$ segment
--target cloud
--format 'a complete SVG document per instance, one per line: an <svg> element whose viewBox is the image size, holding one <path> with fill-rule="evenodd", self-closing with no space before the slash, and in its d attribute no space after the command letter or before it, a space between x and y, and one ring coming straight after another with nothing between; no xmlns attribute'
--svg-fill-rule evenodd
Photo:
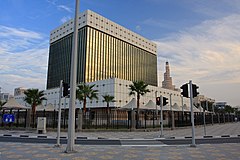
<svg viewBox="0 0 240 160"><path fill-rule="evenodd" d="M174 22L163 20L160 21L153 18L149 18L145 20L142 22L142 24L156 27L160 28L169 29L175 28L174 24L175 24Z"/></svg>
<svg viewBox="0 0 240 160"><path fill-rule="evenodd" d="M196 0L192 0L190 3L191 3L191 7L194 12L199 13L208 17L221 17L232 14L233 13L240 13L239 10L240 9L239 0L230 0L232 1L226 0L218 0L218 3L215 2L217 1L211 0L200 0L202 1ZM187 3L189 3L190 2L188 0Z"/></svg>
<svg viewBox="0 0 240 160"><path fill-rule="evenodd" d="M177 33L173 34L166 38L156 40L158 48L158 55L160 64L164 64L165 60L170 60L171 68L174 79L178 79L177 86L179 86L190 79L192 79L202 84L214 84L239 83L240 81L240 32L239 28L240 24L240 15L234 14L229 16L215 20L208 20L203 22L197 26L180 31ZM160 79L164 79L161 76Z"/></svg>
<svg viewBox="0 0 240 160"><path fill-rule="evenodd" d="M53 5L56 5L56 2L59 0L47 0L45 1Z"/></svg>
<svg viewBox="0 0 240 160"><path fill-rule="evenodd" d="M60 10L64 10L68 12L72 13L72 9L68 7L65 5L59 5L56 7Z"/></svg>
<svg viewBox="0 0 240 160"><path fill-rule="evenodd" d="M13 36L23 38L27 38L40 39L43 37L38 33L28 30L21 28L18 29L5 26L1 25L0 26L0 34L1 38L4 37L10 38L8 37L11 36L9 37Z"/></svg>
<svg viewBox="0 0 240 160"><path fill-rule="evenodd" d="M21 86L28 88L41 88L41 89L45 88L46 77L48 54L48 39L45 35L33 31L20 28L15 28L4 26L0 26L0 33L5 33L0 35L0 57L1 61L0 66L0 85L6 92L12 93L14 88Z"/></svg>
<svg viewBox="0 0 240 160"><path fill-rule="evenodd" d="M142 26L138 25L135 27L137 31L141 31L141 27Z"/></svg>
<svg viewBox="0 0 240 160"><path fill-rule="evenodd" d="M63 17L62 17L60 21L62 22L60 23L64 23L71 19L71 17L69 16L65 16Z"/></svg>

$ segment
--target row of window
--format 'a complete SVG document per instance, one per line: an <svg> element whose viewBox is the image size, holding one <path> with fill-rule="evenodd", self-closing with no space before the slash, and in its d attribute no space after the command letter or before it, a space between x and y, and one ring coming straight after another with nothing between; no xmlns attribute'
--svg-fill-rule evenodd
<svg viewBox="0 0 240 160"><path fill-rule="evenodd" d="M130 32L127 33L127 31L123 29L120 28L119 30L124 32L125 33L129 34L127 35L133 35L131 36L149 45L151 45L151 46L156 48L156 45L153 44L146 41L138 36L135 35L130 33ZM58 29L52 33L51 32L51 36L56 33L60 31L71 24L72 26L73 22L74 21L70 21L70 22L66 24L66 27L65 24L62 28L61 26L60 29ZM52 38L51 41L55 39L56 38L57 38L63 34L66 34L65 33L64 31L62 34L58 35L57 36ZM115 25L111 24L111 27L115 27L113 26ZM117 26L114 28L118 29L118 26ZM85 22L86 21L83 21L83 25ZM68 34L69 30L66 31ZM85 14L82 16L85 17ZM93 23L91 20L90 23ZM71 31L72 31L72 27L70 30ZM103 22L103 18L101 21ZM122 36L120 33L120 37ZM124 38L126 39L125 35ZM91 15L90 15L91 17L93 16ZM81 17L78 18L81 19ZM98 17L95 18L98 19ZM105 23L108 24L108 22ZM100 27L103 28L103 26ZM108 28L105 29L108 30ZM113 32L112 29L111 32ZM116 35L118 34L116 33L115 33ZM127 39L130 40L130 38ZM131 41L134 42L134 40ZM96 26L98 25L97 23ZM79 24L80 26L80 23ZM144 45L143 46L144 48Z"/></svg>
<svg viewBox="0 0 240 160"><path fill-rule="evenodd" d="M153 54L107 34L90 27L85 27L79 30L78 54L77 79L77 83L84 82L91 82L104 79L108 79L114 77L131 81L143 80L146 83L152 85L157 85L157 57ZM70 64L71 56L72 38L72 34L68 35L51 44L50 48L49 57L48 77L47 88L53 88L59 86L59 82L63 79L64 81L69 82L70 78Z"/></svg>
<svg viewBox="0 0 240 160"><path fill-rule="evenodd" d="M141 80L145 81L147 84L156 85L157 81L156 72L157 72L156 59L156 55L150 53L126 42L92 28L88 26L87 39L87 45L86 70L86 82L90 82L103 79L107 79L113 77L132 81Z"/></svg>
<svg viewBox="0 0 240 160"><path fill-rule="evenodd" d="M130 32L127 33L127 31L125 29L119 28L120 31L124 31L123 32L129 34L127 35L132 35L132 37L134 37L140 40L142 40L142 42L148 43L147 44L152 46L156 48L156 46L148 42L143 39L142 39L138 36L134 36L136 35L130 33ZM111 23L111 27L114 27L113 23L112 25ZM97 20L100 18L96 17L96 21ZM101 19L101 23L102 22L105 20ZM106 20L106 24L108 25L109 24ZM115 26L116 29L118 29L118 26ZM93 15L89 15L92 17L93 17ZM91 20L90 23L93 23ZM102 28L104 27L102 26L101 26ZM108 30L108 28L105 29ZM98 25L97 23L96 25ZM112 30L111 32L113 32ZM124 38L126 38L125 36Z"/></svg>

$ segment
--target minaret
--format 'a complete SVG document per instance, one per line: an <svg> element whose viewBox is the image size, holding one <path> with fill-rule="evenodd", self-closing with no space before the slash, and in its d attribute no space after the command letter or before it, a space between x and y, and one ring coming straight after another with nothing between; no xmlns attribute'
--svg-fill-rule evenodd
<svg viewBox="0 0 240 160"><path fill-rule="evenodd" d="M164 88L174 90L175 87L172 85L172 77L170 77L170 67L168 62L166 62L166 68L165 66L166 72L164 74L164 81L162 81L162 88Z"/></svg>

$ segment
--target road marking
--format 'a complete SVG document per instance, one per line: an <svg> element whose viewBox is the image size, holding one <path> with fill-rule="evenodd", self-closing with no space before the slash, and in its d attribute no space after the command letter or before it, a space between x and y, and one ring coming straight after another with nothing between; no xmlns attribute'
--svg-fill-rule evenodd
<svg viewBox="0 0 240 160"><path fill-rule="evenodd" d="M122 145L120 146L127 147L157 147L170 146L170 145L163 144L159 145L160 144L154 145L139 145L135 144L137 145Z"/></svg>

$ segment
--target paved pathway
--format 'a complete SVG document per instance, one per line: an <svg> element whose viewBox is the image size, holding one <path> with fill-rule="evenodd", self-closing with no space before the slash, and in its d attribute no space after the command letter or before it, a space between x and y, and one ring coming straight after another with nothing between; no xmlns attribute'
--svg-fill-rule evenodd
<svg viewBox="0 0 240 160"><path fill-rule="evenodd" d="M76 153L69 154L65 153L66 145L62 145L60 148L56 148L51 144L20 143L0 142L0 160L43 160L41 159L48 160L96 160L112 159L119 160L192 160L192 159L196 160L200 159L207 160L239 160L240 154L240 143L210 144L199 145L195 148L188 145L170 146L105 146L103 145L99 146L75 145ZM80 132L76 133L76 136L91 138L99 137L112 139L119 138L133 138L137 139L146 138L157 138L159 135L159 131L157 132ZM228 135L233 136L240 136L240 123L228 123L226 124L216 124L207 126L207 135L216 136ZM180 137L191 136L191 128L184 128L186 129L164 130L164 136L169 137L173 136ZM34 131L0 130L0 136L8 134L14 136L26 135L33 136L40 136ZM203 127L196 127L196 136L203 137ZM56 137L56 132L47 132L46 137ZM66 136L67 132L63 132L60 136Z"/></svg>
<svg viewBox="0 0 240 160"><path fill-rule="evenodd" d="M125 139L133 138L137 139L148 138L146 139L158 138L160 134L160 132L158 131L144 132L135 131L137 132L109 132L105 131L107 132L78 132L76 133L76 137L86 137L90 139L95 139L99 137L103 138L114 139L120 139L118 138ZM208 125L206 128L206 135L212 136L216 137L226 135L235 136L235 137L239 135L240 137L240 122L236 123L232 123L220 124ZM42 136L46 136L50 138L55 138L57 134L55 133L57 132L48 132L45 134L39 134L38 135L36 131L26 131L6 130L0 130L0 136L5 134L16 135L14 136L24 135L35 136L35 137L40 135ZM172 137L181 138L189 136L191 136L191 127L188 128L171 130L169 129L164 129L163 132L164 137ZM196 138L202 138L204 135L204 128L199 126L195 128L195 132ZM65 132L61 132L61 136L63 137L67 137L67 133Z"/></svg>
<svg viewBox="0 0 240 160"><path fill-rule="evenodd" d="M61 146L61 148L54 148L53 145L45 144L9 143L4 143L0 142L0 159L3 160L67 160L126 160L193 160L239 160L240 154L240 144L219 144L211 145L213 144L198 145L196 148L187 146L170 146L166 147L148 146L143 147L117 146L84 146L76 145L75 147L76 153L64 153L66 145Z"/></svg>

